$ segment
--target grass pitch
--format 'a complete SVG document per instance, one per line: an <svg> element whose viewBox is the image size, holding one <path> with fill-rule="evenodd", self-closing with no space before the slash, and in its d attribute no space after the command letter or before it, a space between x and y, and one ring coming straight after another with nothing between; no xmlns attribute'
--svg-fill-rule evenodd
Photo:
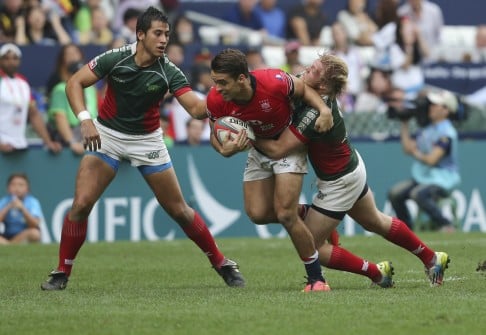
<svg viewBox="0 0 486 335"><path fill-rule="evenodd" d="M58 245L30 245L0 247L0 334L206 334L210 335L229 334L234 335L267 334L271 335L328 334L484 334L486 327L486 273L476 271L477 263L486 259L486 235L479 233L458 233L454 234L420 233L421 238L435 250L448 252L451 258L450 268L446 272L444 286L435 288L429 287L421 262L413 255L376 236L341 237L342 246L372 261L392 260L395 270L396 287L392 289L370 288L370 281L362 276L326 269L325 274L333 291L310 294L301 293L305 281L303 267L288 239L265 240L250 238L218 239L218 243L227 256L237 261L247 281L247 287L242 289L227 287L195 245L186 239L169 242L126 242L85 244L79 253L67 290L59 292L45 292L40 290L40 284L57 262Z"/></svg>

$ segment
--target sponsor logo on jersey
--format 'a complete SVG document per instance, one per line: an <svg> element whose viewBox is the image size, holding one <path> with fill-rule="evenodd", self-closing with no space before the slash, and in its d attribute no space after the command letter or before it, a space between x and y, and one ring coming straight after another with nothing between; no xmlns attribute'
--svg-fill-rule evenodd
<svg viewBox="0 0 486 335"><path fill-rule="evenodd" d="M161 87L159 85L155 84L147 84L147 86L146 91L150 93L157 92L161 90Z"/></svg>

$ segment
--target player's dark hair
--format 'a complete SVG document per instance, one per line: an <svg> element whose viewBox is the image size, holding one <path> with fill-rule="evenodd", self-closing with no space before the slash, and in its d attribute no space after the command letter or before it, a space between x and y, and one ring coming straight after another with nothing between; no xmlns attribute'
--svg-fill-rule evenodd
<svg viewBox="0 0 486 335"><path fill-rule="evenodd" d="M168 22L168 16L158 9L152 6L151 6L140 15L137 20L136 30L137 34L140 30L141 31L145 33L149 30L153 21L160 21L164 23L168 23L170 28L169 20Z"/></svg>
<svg viewBox="0 0 486 335"><path fill-rule="evenodd" d="M239 50L229 48L222 51L215 56L211 62L211 70L217 73L222 73L230 75L231 78L236 79L243 73L246 77L249 77L248 63L247 62L246 55Z"/></svg>

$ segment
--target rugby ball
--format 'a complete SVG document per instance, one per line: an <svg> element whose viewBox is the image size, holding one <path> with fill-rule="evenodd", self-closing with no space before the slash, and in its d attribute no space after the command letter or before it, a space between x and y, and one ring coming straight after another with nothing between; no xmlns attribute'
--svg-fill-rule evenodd
<svg viewBox="0 0 486 335"><path fill-rule="evenodd" d="M217 119L214 123L213 130L216 137L220 143L224 142L230 137L231 139L235 138L238 133L242 130L246 130L247 137L254 142L255 138L255 135L252 128L247 122L237 118L230 116L225 116Z"/></svg>

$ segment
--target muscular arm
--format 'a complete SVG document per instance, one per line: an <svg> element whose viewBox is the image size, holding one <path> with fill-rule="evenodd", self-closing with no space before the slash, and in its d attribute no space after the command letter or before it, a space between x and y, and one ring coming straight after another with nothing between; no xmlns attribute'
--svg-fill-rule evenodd
<svg viewBox="0 0 486 335"><path fill-rule="evenodd" d="M299 140L289 128L286 128L279 137L278 140L264 139L258 138L254 143L255 146L269 157L273 159L280 159L292 152L302 150L305 146L305 144Z"/></svg>
<svg viewBox="0 0 486 335"><path fill-rule="evenodd" d="M292 76L294 83L294 97L301 98L306 104L315 108L320 114L319 118L317 119L315 127L317 131L322 132L327 131L332 128L333 124L333 120L332 113L330 109L324 102L321 96L311 87L306 84L302 79Z"/></svg>
<svg viewBox="0 0 486 335"><path fill-rule="evenodd" d="M67 81L66 88L66 93L73 112L77 117L80 112L87 110L83 89L96 83L100 79L89 69L88 65L85 65ZM91 151L96 151L101 148L101 139L92 120L90 119L86 119L81 122L81 132L83 139L83 146Z"/></svg>
<svg viewBox="0 0 486 335"><path fill-rule="evenodd" d="M203 119L207 117L206 100L199 98L193 91L189 91L177 97L177 100L192 117L198 119Z"/></svg>
<svg viewBox="0 0 486 335"><path fill-rule="evenodd" d="M77 115L78 113L87 109L84 97L83 89L93 85L100 79L89 69L88 65L85 65L77 72L67 81L66 88L66 93L73 112Z"/></svg>

